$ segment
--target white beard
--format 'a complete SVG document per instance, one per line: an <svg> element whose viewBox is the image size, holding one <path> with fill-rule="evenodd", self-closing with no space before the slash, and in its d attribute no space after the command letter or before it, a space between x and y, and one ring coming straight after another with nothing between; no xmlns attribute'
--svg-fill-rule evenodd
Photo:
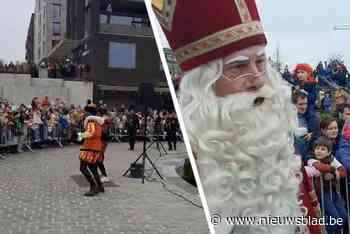
<svg viewBox="0 0 350 234"><path fill-rule="evenodd" d="M296 226L238 226L226 225L224 218L228 216L235 216L250 217L254 216L263 217L273 216L278 217L296 217L300 215L297 197L299 180L294 176L300 167L300 160L294 155L293 134L297 121L296 109L290 102L290 90L275 71L269 68L267 84L257 92L249 92L234 94L223 98L215 96L211 88L216 79L220 76L220 61L215 61L205 67L195 70L182 80L180 92L180 101L187 132L198 156L197 165L207 202L211 214L220 214L223 219L221 223L215 226L216 234L229 233L232 229L234 234L257 233L277 233L281 234L294 233ZM265 97L265 101L261 105L253 107L253 102L258 97ZM207 78L211 76L216 78Z"/></svg>

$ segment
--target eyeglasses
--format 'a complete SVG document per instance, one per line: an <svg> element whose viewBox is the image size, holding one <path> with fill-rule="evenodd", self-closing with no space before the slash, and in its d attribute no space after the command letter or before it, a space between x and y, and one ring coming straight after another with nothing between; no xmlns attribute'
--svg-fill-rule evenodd
<svg viewBox="0 0 350 234"><path fill-rule="evenodd" d="M262 72L254 73L249 73L233 76L235 75L226 76L228 75L222 74L222 77L226 80L230 82L239 81L243 81L244 79L253 78L253 79L258 78L262 76L266 75L267 71L265 68ZM230 72L225 72L228 73Z"/></svg>
<svg viewBox="0 0 350 234"><path fill-rule="evenodd" d="M253 65L252 65L250 61L239 63L241 62L236 62L236 66L231 63L229 64L225 64L224 67L225 74L222 74L223 78L231 82L236 81L243 81L244 79L253 78L257 78L266 74L267 72L267 68L265 56L264 58L260 58L255 61ZM255 66L257 70L257 72L252 73L252 68L251 66Z"/></svg>

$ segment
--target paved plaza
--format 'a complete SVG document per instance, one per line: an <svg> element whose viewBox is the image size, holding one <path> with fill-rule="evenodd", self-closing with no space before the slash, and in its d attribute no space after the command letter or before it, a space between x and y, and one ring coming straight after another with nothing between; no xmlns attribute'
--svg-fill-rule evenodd
<svg viewBox="0 0 350 234"><path fill-rule="evenodd" d="M159 153L153 146L149 155L155 162L162 175L165 176L165 184L160 183L155 171L147 170L147 174L152 174L150 179L143 184L140 179L127 178L122 176L123 173L142 151L142 143L137 143L135 152L128 151L128 145L124 143L110 143L106 155L106 165L107 171L113 183L106 185L106 193L93 197L84 197L83 193L88 190L88 186L80 175L78 158L79 146L73 145L67 146L62 149L58 148L40 149L30 152L15 154L0 160L0 234L7 234L119 234L136 234L140 233L155 234L162 233L177 234L204 234L209 232L203 209L197 207L201 203L196 189L180 179L175 171L175 165L186 157L185 148L181 144L177 152L171 152L159 159Z"/></svg>

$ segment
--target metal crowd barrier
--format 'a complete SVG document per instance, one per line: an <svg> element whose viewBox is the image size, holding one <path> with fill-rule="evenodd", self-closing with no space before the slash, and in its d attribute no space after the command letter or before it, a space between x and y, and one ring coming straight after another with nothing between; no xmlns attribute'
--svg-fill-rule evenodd
<svg viewBox="0 0 350 234"><path fill-rule="evenodd" d="M109 131L111 141L120 142L126 141L126 138L129 137L127 130L122 130L118 129L114 131ZM160 138L162 142L167 140L167 136L166 132L164 132L160 134L153 133L151 132L147 132L147 138L148 138L152 141L157 139L154 138ZM176 134L178 141L183 141L182 137L183 136L179 133ZM143 134L137 133L136 136L138 138L144 137L144 135Z"/></svg>
<svg viewBox="0 0 350 234"><path fill-rule="evenodd" d="M329 86L332 90L336 90L340 89L344 90L347 95L349 95L350 94L350 90L348 86L349 81L347 81L347 85L346 87L340 86L339 85L335 83L336 82L330 79L332 78L328 78L324 76L318 76L319 80L321 80Z"/></svg>
<svg viewBox="0 0 350 234"><path fill-rule="evenodd" d="M62 134L62 130L59 128L58 124L54 126L49 126L47 130L48 141L55 142L57 143L59 147L63 148L62 139L63 138L61 132Z"/></svg>
<svg viewBox="0 0 350 234"><path fill-rule="evenodd" d="M45 123L31 127L25 126L20 129L17 129L12 126L4 127L4 126L0 128L0 158L3 158L6 154L16 152L22 152L23 148L33 152L32 146L36 144L51 144L55 143L62 148L63 146L62 140L66 139L65 138L65 133L64 129L61 129L58 124L52 127L48 127Z"/></svg>
<svg viewBox="0 0 350 234"><path fill-rule="evenodd" d="M25 124L21 129L17 129L13 126L0 126L0 158L2 158L9 153L20 152L24 149L34 152L32 148L36 145L57 144L61 149L67 143L74 132L83 132L83 123L82 121L72 127L71 125L67 128L62 128L58 123L52 126L45 122L43 124L35 125L30 127ZM110 141L119 142L124 142L128 141L129 134L126 128L119 128L118 125L113 123L108 126L108 132ZM147 133L147 137L150 142L158 140L165 141L167 140L167 135L165 131L157 132L151 130L146 132ZM139 129L135 137L139 138L145 137ZM178 141L182 141L181 132L177 132Z"/></svg>
<svg viewBox="0 0 350 234"><path fill-rule="evenodd" d="M319 177L312 177L313 186L318 198L320 205L322 218L324 218L327 222L326 211L326 207L330 206L325 204L328 202L334 203L332 204L339 209L339 205L344 202L347 220L343 220L343 225L346 221L347 228L348 233L350 229L350 218L349 195L349 180L348 176L339 180L334 179L330 180L325 180L323 174ZM335 233L347 234L344 230L345 226L339 231ZM334 232L328 233L325 230L325 234L331 234ZM335 206L335 201L337 203ZM333 196L337 196L336 198Z"/></svg>
<svg viewBox="0 0 350 234"><path fill-rule="evenodd" d="M17 145L17 139L15 136L15 129L11 126L1 126L0 131L0 157L3 158L6 154L10 153L13 149L13 147Z"/></svg>

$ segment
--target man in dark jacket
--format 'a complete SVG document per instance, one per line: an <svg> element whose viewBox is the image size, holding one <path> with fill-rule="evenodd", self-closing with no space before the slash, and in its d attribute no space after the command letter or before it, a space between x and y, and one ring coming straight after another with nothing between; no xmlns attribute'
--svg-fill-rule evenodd
<svg viewBox="0 0 350 234"><path fill-rule="evenodd" d="M179 125L176 117L176 113L175 112L171 112L173 113L170 113L166 121L166 128L168 144L168 150L170 151L174 150L175 152L176 150L177 137L176 134L179 128Z"/></svg>
<svg viewBox="0 0 350 234"><path fill-rule="evenodd" d="M136 136L137 130L139 126L139 122L138 118L134 112L135 111L131 110L127 122L127 129L129 137L129 146L130 146L129 150L133 151L134 150L134 146L136 141Z"/></svg>

